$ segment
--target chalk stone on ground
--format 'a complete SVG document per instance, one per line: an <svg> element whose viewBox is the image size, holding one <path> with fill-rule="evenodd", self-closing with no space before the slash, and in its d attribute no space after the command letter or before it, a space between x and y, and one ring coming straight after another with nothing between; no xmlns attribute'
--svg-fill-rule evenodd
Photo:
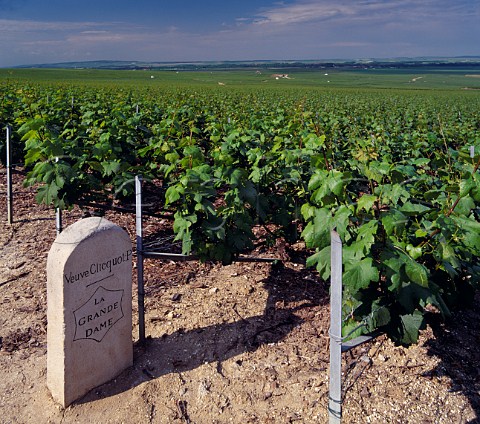
<svg viewBox="0 0 480 424"><path fill-rule="evenodd" d="M133 364L132 322L132 245L129 235L118 226L103 218L91 217L76 222L58 235L49 252L47 262L47 385L55 401L65 407L83 396L92 389L114 378Z"/></svg>

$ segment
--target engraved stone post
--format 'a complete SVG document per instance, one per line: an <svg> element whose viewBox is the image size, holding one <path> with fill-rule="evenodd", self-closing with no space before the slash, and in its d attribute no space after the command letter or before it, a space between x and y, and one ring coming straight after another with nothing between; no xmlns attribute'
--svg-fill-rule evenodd
<svg viewBox="0 0 480 424"><path fill-rule="evenodd" d="M118 226L103 218L93 217L78 221L58 235L49 252L47 263L47 384L55 400L65 407L81 397L94 388L112 379L133 364L132 321L132 245L128 234Z"/></svg>

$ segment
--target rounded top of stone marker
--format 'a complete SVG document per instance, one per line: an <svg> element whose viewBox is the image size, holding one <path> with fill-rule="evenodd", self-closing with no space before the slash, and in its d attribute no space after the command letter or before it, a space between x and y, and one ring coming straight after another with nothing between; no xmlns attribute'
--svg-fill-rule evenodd
<svg viewBox="0 0 480 424"><path fill-rule="evenodd" d="M128 235L122 228L103 217L89 217L80 220L69 226L62 232L57 237L54 242L54 244L70 244L75 245L89 238L94 235L108 230L115 231L119 231L128 237Z"/></svg>

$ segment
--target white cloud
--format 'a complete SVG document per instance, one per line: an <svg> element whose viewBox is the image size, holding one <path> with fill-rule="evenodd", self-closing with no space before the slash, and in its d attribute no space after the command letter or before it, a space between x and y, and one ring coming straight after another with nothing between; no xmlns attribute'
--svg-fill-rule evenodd
<svg viewBox="0 0 480 424"><path fill-rule="evenodd" d="M359 1L345 0L300 0L292 4L282 4L261 10L252 22L258 25L286 25L306 23L313 23L344 20L354 21L363 20L374 20L389 21L402 20L437 19L467 17L472 18L472 15L479 16L480 5L470 1L430 0L363 0Z"/></svg>
<svg viewBox="0 0 480 424"><path fill-rule="evenodd" d="M480 2L441 0L299 0L288 3L278 3L271 7L261 9L254 18L237 20L237 26L232 26L229 32L224 33L226 39L234 43L238 38L255 47L254 51L280 58L285 57L288 51L288 58L340 58L364 56L369 57L389 57L393 56L479 54L478 48L472 40L480 35L478 22L480 18ZM464 41L465 28L470 29L471 36Z"/></svg>
<svg viewBox="0 0 480 424"><path fill-rule="evenodd" d="M72 43L80 44L85 43L113 43L122 42L130 40L128 34L113 33L106 31L96 31L94 32L83 32L79 34L72 35L67 37L66 41Z"/></svg>
<svg viewBox="0 0 480 424"><path fill-rule="evenodd" d="M101 23L89 22L51 22L28 20L12 20L0 19L0 32L4 33L13 32L25 32L29 33L34 32L57 32L79 30L95 27L102 25Z"/></svg>
<svg viewBox="0 0 480 424"><path fill-rule="evenodd" d="M135 49L131 43L138 39L138 34L145 30L141 27L135 26L126 23L112 22L51 22L28 20L10 20L0 19L0 50L2 54L0 61L0 66L5 66L43 62L53 62L71 60L80 60L93 57L114 59L123 57L129 50L135 55Z"/></svg>
<svg viewBox="0 0 480 424"><path fill-rule="evenodd" d="M85 30L87 31L82 31L81 34L106 34L109 32L105 30Z"/></svg>
<svg viewBox="0 0 480 424"><path fill-rule="evenodd" d="M301 4L295 4L287 6L283 6L266 10L259 14L257 18L252 23L259 25L271 24L276 25L281 25L296 24L308 22L317 22L323 20L331 19L340 16L346 16L354 14L351 6L338 4L323 4L320 2L309 2Z"/></svg>

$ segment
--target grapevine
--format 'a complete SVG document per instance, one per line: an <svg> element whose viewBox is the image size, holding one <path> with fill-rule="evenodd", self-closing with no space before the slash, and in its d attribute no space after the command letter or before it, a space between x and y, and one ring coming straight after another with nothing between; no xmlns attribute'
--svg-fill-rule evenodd
<svg viewBox="0 0 480 424"><path fill-rule="evenodd" d="M358 334L380 328L400 343L414 343L425 322L425 315L432 307L448 318L452 309L471 300L480 280L480 174L480 139L479 98L467 93L425 93L397 90L392 92L343 90L321 91L297 89L290 91L204 88L115 89L109 87L26 85L11 81L1 84L0 124L13 126L16 156L23 158L27 173L25 184L38 186L37 201L63 209L92 202L120 202L133 196L135 174L161 183L164 209L174 216L173 229L185 252L228 263L256 244L254 227L263 226L272 240L283 238L292 243L302 238L311 254L307 262L324 279L330 278L330 231L335 227L345 244L344 259L345 334Z"/></svg>

